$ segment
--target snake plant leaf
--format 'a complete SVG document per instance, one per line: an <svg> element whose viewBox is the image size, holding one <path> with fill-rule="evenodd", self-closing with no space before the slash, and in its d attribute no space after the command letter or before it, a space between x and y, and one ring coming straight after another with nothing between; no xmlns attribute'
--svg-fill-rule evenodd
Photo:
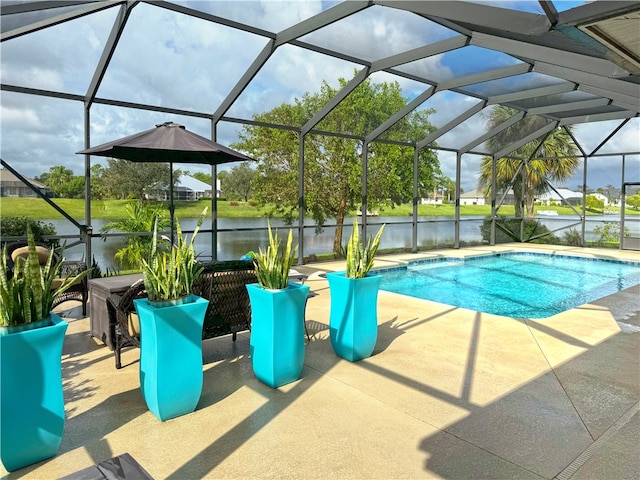
<svg viewBox="0 0 640 480"><path fill-rule="evenodd" d="M347 244L346 269L346 277L351 278L361 278L365 277L374 265L374 259L380 244L382 234L386 224L382 224L375 237L369 236L365 245L360 238L357 218L354 218L353 230L351 235Z"/></svg>
<svg viewBox="0 0 640 480"><path fill-rule="evenodd" d="M277 229L273 232L268 221L268 226L269 244L264 251L261 246L257 253L252 254L256 270L256 274L258 281L263 288L279 290L287 288L289 272L293 264L297 257L298 245L293 248L293 238L292 229L289 229L287 241L284 251L280 255L280 240Z"/></svg>
<svg viewBox="0 0 640 480"><path fill-rule="evenodd" d="M26 259L21 257L17 258L12 272L7 265L7 248L5 244L0 262L0 326L8 326L28 324L42 320L50 315L54 298L68 289L74 283L81 280L90 273L89 269L76 274L72 272L64 278L60 287L56 289L52 289L54 281L58 276L65 257L55 258L54 251L50 250L45 264L41 265L36 249L35 239L30 227L27 227L27 242L28 246Z"/></svg>
<svg viewBox="0 0 640 480"><path fill-rule="evenodd" d="M171 246L168 251L160 250L158 246L158 218L154 223L153 237L150 258L143 260L143 279L150 301L157 302L172 300L191 294L194 281L203 273L204 267L198 263L195 251L195 239L205 218L208 209L206 207L201 214L196 227L189 242L183 233L180 224L176 221L176 244Z"/></svg>

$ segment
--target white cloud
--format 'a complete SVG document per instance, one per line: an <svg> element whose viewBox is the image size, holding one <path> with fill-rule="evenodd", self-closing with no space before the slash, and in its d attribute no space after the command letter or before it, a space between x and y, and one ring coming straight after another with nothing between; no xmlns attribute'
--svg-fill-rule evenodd
<svg viewBox="0 0 640 480"><path fill-rule="evenodd" d="M239 80L268 41L265 37L177 14L142 2L135 7L99 90L98 96L167 107L213 113ZM117 7L1 43L0 78L3 83L84 95L87 91L117 12ZM55 165L64 165L81 175L84 158L74 153L84 147L82 103L6 92L1 97L1 157L28 176L38 175ZM303 37L302 41L317 40L324 46L349 54L361 54L373 60L450 37L454 33L421 17L388 7L373 6L336 25L331 25ZM285 44L276 50L227 115L247 118L318 89L323 79L336 88L339 77L350 78L359 65ZM205 8L208 12L276 33L329 7L328 1L239 1L235 2L180 2L193 8ZM150 128L161 121L176 121L204 136L210 136L209 120L94 104L90 112L92 146ZM436 108L431 122L440 127L478 101L460 94L441 91L420 108ZM439 140L438 144L458 147L481 135L487 128L480 113ZM609 148L630 151L639 151L639 120L635 119L613 139ZM454 73L437 57L398 68L449 79ZM590 146L618 124L577 125L575 131L580 141ZM380 72L375 75L375 81L399 81L406 97L413 98L427 88L422 83ZM478 157L466 154L463 158L462 180L465 190L475 188ZM232 143L239 126L235 124L220 124L218 139L223 144ZM446 175L455 178L455 153L439 152Z"/></svg>
<svg viewBox="0 0 640 480"><path fill-rule="evenodd" d="M613 120L609 121L578 124L573 127L573 131L577 141L588 154L593 153L594 150L622 124L624 120ZM607 143L598 153L615 152L640 152L640 119L634 118L628 121Z"/></svg>
<svg viewBox="0 0 640 480"><path fill-rule="evenodd" d="M4 105L0 106L0 115L3 121L6 122L16 128L27 130L36 130L40 128L39 118L34 110L30 108L20 108Z"/></svg>

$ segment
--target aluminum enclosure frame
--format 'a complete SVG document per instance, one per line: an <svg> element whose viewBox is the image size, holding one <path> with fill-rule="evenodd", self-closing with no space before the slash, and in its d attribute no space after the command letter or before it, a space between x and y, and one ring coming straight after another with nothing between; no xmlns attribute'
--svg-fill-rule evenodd
<svg viewBox="0 0 640 480"><path fill-rule="evenodd" d="M588 158L597 157L602 146L632 118L640 117L640 52L635 51L636 38L623 37L604 40L598 29L612 19L623 20L640 12L637 1L600 1L590 3L559 13L550 0L540 0L541 14L522 12L468 2L433 1L423 2L395 0L344 1L279 32L272 32L193 8L186 2L177 3L157 0L85 1L58 0L49 2L2 3L2 21L32 13L42 13L45 18L1 31L0 42L5 42L46 28L109 9L117 9L117 15L85 95L2 83L2 91L82 102L84 106L84 148L90 148L91 107L96 104L168 113L210 120L211 140L216 141L218 125L222 122L257 125L253 119L230 117L226 114L281 45L290 45L358 64L361 68L356 76L328 103L303 125L259 124L264 127L293 129L300 134L299 157L299 260L304 258L304 139L307 134L337 135L362 141L362 225L365 236L367 227L367 167L369 143L384 141L382 134L438 92L450 91L475 99L477 103L420 141L403 145L414 148L413 249L417 250L417 170L419 151L425 148L447 150L435 145L436 140L480 112L495 105L504 105L519 111L516 115L492 131L484 133L456 150L455 248L459 247L460 201L460 165L464 154L487 155L497 160L556 128L602 120L619 120L620 124L590 153L574 139L585 160L584 175L586 179ZM99 97L100 87L133 10L142 3L222 25L265 38L267 43L221 103L208 111L193 111ZM301 38L306 35L342 21L370 8L385 8L405 11L456 32L456 36L372 61L327 48ZM364 137L316 130L317 125L359 85L376 72L385 72L425 84L425 90L405 107ZM518 61L512 66L496 66L484 72L439 81L407 69L406 64L470 46L489 49L509 55ZM547 125L498 152L488 152L481 147L488 139L530 114L547 119ZM537 73L556 78L558 83L513 92L482 95L469 86L515 77L527 73ZM86 257L91 259L91 221L90 156L85 156L85 224L80 226L80 238L86 244ZM212 198L212 253L215 259L217 239L217 202ZM563 102L561 94L580 91L594 98L577 102ZM523 107L521 103L532 99L547 100L543 106ZM607 153L606 157L638 155L640 151ZM495 224L496 201L494 188L492 215ZM216 168L212 166L212 177L216 177ZM582 221L584 242L584 211Z"/></svg>

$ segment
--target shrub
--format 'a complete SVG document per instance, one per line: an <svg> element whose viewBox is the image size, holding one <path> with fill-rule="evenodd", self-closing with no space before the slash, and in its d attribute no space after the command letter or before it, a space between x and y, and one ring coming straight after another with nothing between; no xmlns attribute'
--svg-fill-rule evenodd
<svg viewBox="0 0 640 480"><path fill-rule="evenodd" d="M599 199L595 196L594 195L590 195L586 197L586 207L588 210L595 211L602 211L604 208L604 200Z"/></svg>
<svg viewBox="0 0 640 480"><path fill-rule="evenodd" d="M567 245L572 246L582 246L582 237L580 233L575 229L571 229L564 233L564 241Z"/></svg>
<svg viewBox="0 0 640 480"><path fill-rule="evenodd" d="M592 231L601 236L596 242L596 246L618 246L620 242L620 231L621 223L616 221L605 221L602 226L596 226ZM629 230L625 227L625 236L629 236Z"/></svg>
<svg viewBox="0 0 640 480"><path fill-rule="evenodd" d="M524 219L523 238L520 238L520 219L497 216L496 219L496 236L495 243L519 242L523 241L526 242L544 244L559 244L561 239L550 233L549 229L538 221L531 219ZM490 242L491 223L491 217L485 217L483 223L480 227L483 240L485 244ZM538 238L531 240L535 236ZM544 236L537 237L539 234Z"/></svg>
<svg viewBox="0 0 640 480"><path fill-rule="evenodd" d="M59 241L55 239L46 240L42 237L57 234L54 226L50 223L45 223L31 218L23 217L8 216L1 219L0 226L0 237L4 238L16 236L23 236L29 228L33 234L36 243L45 244L50 248L52 247L57 248L59 245Z"/></svg>

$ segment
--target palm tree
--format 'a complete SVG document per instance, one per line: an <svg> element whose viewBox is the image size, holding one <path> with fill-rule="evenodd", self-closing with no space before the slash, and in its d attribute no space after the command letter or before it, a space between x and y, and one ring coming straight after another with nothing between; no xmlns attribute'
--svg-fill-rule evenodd
<svg viewBox="0 0 640 480"><path fill-rule="evenodd" d="M524 199L527 218L533 218L535 196L547 191L549 182L561 182L570 177L579 166L579 160L575 157L578 151L568 132L562 128L557 128L548 135L542 146L538 149L540 139L530 142L511 153L511 156L528 159L533 155L544 158L531 160L521 169L522 160L499 158L496 163L496 185L498 190L506 190L510 185L513 189L515 202L515 217L522 217L522 200ZM549 120L535 116L527 116L488 140L490 150L496 152L544 126ZM496 105L490 113L487 129L491 130L516 114L517 110L501 105ZM491 192L492 176L492 157L482 157L479 185L488 196ZM522 179L523 170L526 174L524 185ZM564 157L555 159L549 157ZM565 127L570 131L570 127Z"/></svg>
<svg viewBox="0 0 640 480"><path fill-rule="evenodd" d="M49 172L43 175L45 180L44 183L50 188L52 192L58 195L61 194L64 188L73 178L73 171L61 165L50 167Z"/></svg>
<svg viewBox="0 0 640 480"><path fill-rule="evenodd" d="M113 230L130 233L152 232L156 218L158 218L158 231L164 230L170 226L170 221L163 216L160 210L144 204L141 201L137 200L129 203L124 207L128 217L123 220L108 222L101 228L101 232L107 233ZM135 268L142 268L142 258L149 258L151 250L152 241L152 237L148 236L129 236L126 240L126 246L118 250L114 257L120 265Z"/></svg>

